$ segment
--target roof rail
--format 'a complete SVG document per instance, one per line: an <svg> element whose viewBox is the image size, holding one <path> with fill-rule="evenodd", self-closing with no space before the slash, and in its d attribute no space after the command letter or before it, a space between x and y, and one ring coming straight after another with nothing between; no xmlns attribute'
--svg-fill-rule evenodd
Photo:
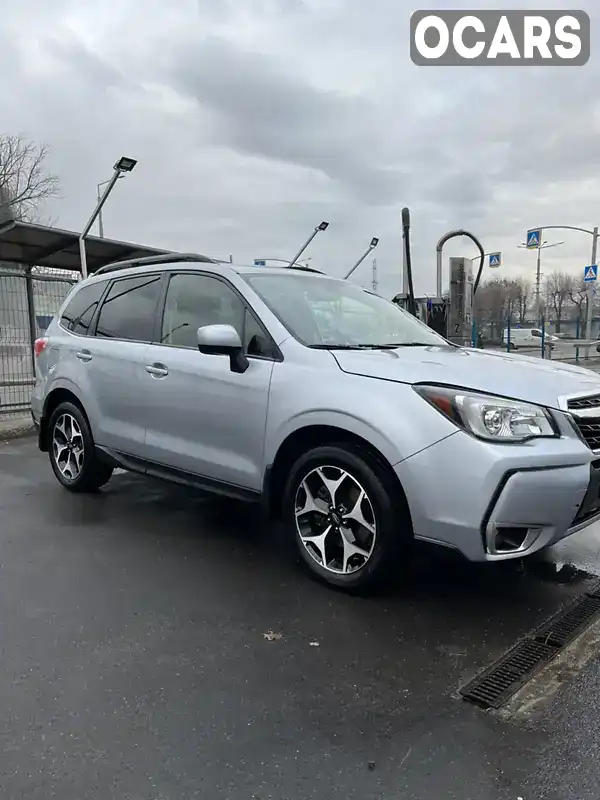
<svg viewBox="0 0 600 800"><path fill-rule="evenodd" d="M89 277L97 275L119 270L140 266L140 267L161 264L188 262L211 263L216 264L222 262L207 256L199 254L170 252L154 256L139 257L140 258L121 261L108 264L94 271Z"/></svg>

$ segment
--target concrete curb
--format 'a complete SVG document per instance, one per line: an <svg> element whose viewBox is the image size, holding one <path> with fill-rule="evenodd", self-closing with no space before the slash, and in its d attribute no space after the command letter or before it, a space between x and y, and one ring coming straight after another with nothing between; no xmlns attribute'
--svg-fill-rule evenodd
<svg viewBox="0 0 600 800"><path fill-rule="evenodd" d="M11 420L0 420L0 441L6 441L35 435L36 430L31 420L21 419L23 418L14 420L14 424Z"/></svg>

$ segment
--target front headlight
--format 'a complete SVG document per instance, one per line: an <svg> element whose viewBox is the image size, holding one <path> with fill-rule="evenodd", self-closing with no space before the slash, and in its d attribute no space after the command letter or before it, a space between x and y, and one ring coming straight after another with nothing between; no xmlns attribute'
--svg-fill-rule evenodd
<svg viewBox="0 0 600 800"><path fill-rule="evenodd" d="M549 437L555 438L559 435L550 415L543 407L519 401L496 397L468 391L443 387L418 385L412 388L434 407L463 429L479 438L495 442L522 442L532 438Z"/></svg>

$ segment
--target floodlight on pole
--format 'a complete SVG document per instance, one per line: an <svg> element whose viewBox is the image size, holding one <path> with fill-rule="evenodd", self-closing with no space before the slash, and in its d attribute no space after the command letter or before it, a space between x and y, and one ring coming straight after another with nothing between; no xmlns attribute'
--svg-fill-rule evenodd
<svg viewBox="0 0 600 800"><path fill-rule="evenodd" d="M121 157L115 164L113 168L114 172L112 178L108 181L104 191L97 201L96 207L86 225L83 229L79 237L79 245L82 277L86 278L88 274L85 243L85 239L100 213L114 186L119 178L126 172L131 172L137 164L137 160L125 157Z"/></svg>
<svg viewBox="0 0 600 800"><path fill-rule="evenodd" d="M379 238L373 237L367 249L355 263L348 273L343 278L347 280L364 260L372 251L379 243Z"/></svg>
<svg viewBox="0 0 600 800"><path fill-rule="evenodd" d="M288 262L290 267L297 263L299 258L309 245L318 233L326 230L329 226L329 222L322 221L314 230L306 241L294 257Z"/></svg>

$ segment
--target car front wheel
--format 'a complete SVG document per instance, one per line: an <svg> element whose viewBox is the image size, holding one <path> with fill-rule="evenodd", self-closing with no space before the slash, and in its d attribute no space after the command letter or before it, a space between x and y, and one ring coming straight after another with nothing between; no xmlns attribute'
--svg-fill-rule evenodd
<svg viewBox="0 0 600 800"><path fill-rule="evenodd" d="M283 508L285 526L294 538L300 558L313 576L333 586L354 591L369 591L381 587L398 574L408 557L412 540L412 528L407 506L400 486L390 470L370 456L351 446L330 445L315 448L300 457L292 468L284 493Z"/></svg>
<svg viewBox="0 0 600 800"><path fill-rule="evenodd" d="M54 474L62 486L73 492L95 492L110 479L113 469L98 459L89 423L80 408L72 403L63 402L53 411L48 425L49 437L49 457Z"/></svg>

